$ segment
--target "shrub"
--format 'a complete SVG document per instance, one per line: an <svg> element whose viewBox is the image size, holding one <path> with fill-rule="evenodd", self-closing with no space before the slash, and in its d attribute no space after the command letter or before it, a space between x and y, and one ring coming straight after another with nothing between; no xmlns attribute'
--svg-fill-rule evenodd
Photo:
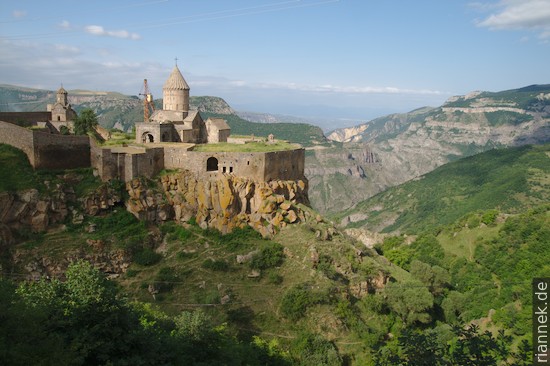
<svg viewBox="0 0 550 366"><path fill-rule="evenodd" d="M162 267L157 273L155 277L155 283L160 291L170 291L174 287L174 283L178 281L179 277L173 267Z"/></svg>
<svg viewBox="0 0 550 366"><path fill-rule="evenodd" d="M321 298L320 294L313 293L304 285L298 285L289 289L284 295L281 301L280 309L283 316L293 321L299 320L305 313L308 307L317 304L321 302Z"/></svg>
<svg viewBox="0 0 550 366"><path fill-rule="evenodd" d="M250 263L251 268L259 269L263 269L272 268L278 266L282 264L284 259L284 249L282 245L274 242L270 242L260 250L260 252L253 257Z"/></svg>
<svg viewBox="0 0 550 366"><path fill-rule="evenodd" d="M489 226L494 226L496 222L499 212L498 210L489 210L484 212L481 218L481 222Z"/></svg>
<svg viewBox="0 0 550 366"><path fill-rule="evenodd" d="M269 283L279 285L277 284L281 284L283 281L283 277L277 273L272 272L271 274L270 272L267 278Z"/></svg>
<svg viewBox="0 0 550 366"><path fill-rule="evenodd" d="M155 264L159 262L162 257L162 255L156 252L149 248L143 248L142 250L134 254L133 258L134 262L138 264L143 266L147 266Z"/></svg>
<svg viewBox="0 0 550 366"><path fill-rule="evenodd" d="M230 268L229 264L225 261L214 260L210 259L206 259L202 264L202 268L208 269L216 271L220 271L225 272L229 270Z"/></svg>

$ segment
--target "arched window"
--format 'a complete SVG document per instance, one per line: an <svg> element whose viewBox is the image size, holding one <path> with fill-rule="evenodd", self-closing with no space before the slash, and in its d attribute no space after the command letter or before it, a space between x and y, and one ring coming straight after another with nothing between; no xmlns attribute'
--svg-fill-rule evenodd
<svg viewBox="0 0 550 366"><path fill-rule="evenodd" d="M215 157L211 157L207 159L207 171L218 171L218 159L215 158Z"/></svg>
<svg viewBox="0 0 550 366"><path fill-rule="evenodd" d="M154 138L153 135L148 132L146 132L142 134L142 142L145 143L152 143L154 142Z"/></svg>

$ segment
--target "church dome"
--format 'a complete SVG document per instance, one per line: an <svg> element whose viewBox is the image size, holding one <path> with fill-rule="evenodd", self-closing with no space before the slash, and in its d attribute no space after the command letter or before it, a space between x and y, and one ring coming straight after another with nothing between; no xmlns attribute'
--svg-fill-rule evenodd
<svg viewBox="0 0 550 366"><path fill-rule="evenodd" d="M190 89L177 66L175 66L166 82L165 83L163 87L163 89L174 90L188 90Z"/></svg>
<svg viewBox="0 0 550 366"><path fill-rule="evenodd" d="M68 94L68 93L62 86L58 89L57 94Z"/></svg>

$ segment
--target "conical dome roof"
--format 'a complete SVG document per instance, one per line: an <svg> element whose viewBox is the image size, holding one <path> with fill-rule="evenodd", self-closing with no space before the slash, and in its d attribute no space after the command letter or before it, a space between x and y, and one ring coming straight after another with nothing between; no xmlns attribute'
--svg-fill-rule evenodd
<svg viewBox="0 0 550 366"><path fill-rule="evenodd" d="M58 89L57 94L68 94L68 92L62 87L64 86L62 86Z"/></svg>
<svg viewBox="0 0 550 366"><path fill-rule="evenodd" d="M166 82L165 83L163 87L163 89L175 90L188 90L190 89L177 66L175 66Z"/></svg>

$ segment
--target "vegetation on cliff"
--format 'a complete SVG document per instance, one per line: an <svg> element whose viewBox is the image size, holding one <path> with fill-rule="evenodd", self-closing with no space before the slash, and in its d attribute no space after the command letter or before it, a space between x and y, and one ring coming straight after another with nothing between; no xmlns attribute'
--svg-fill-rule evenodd
<svg viewBox="0 0 550 366"><path fill-rule="evenodd" d="M362 213L359 221L350 220L347 227L364 227L371 230L389 232L396 231L414 233L436 228L441 225L448 225L470 213L495 209L499 209L509 213L519 212L528 207L550 201L550 145L542 145L493 150L456 161L445 165L419 178L389 189L369 199L359 203L353 208L336 215L341 220Z"/></svg>

